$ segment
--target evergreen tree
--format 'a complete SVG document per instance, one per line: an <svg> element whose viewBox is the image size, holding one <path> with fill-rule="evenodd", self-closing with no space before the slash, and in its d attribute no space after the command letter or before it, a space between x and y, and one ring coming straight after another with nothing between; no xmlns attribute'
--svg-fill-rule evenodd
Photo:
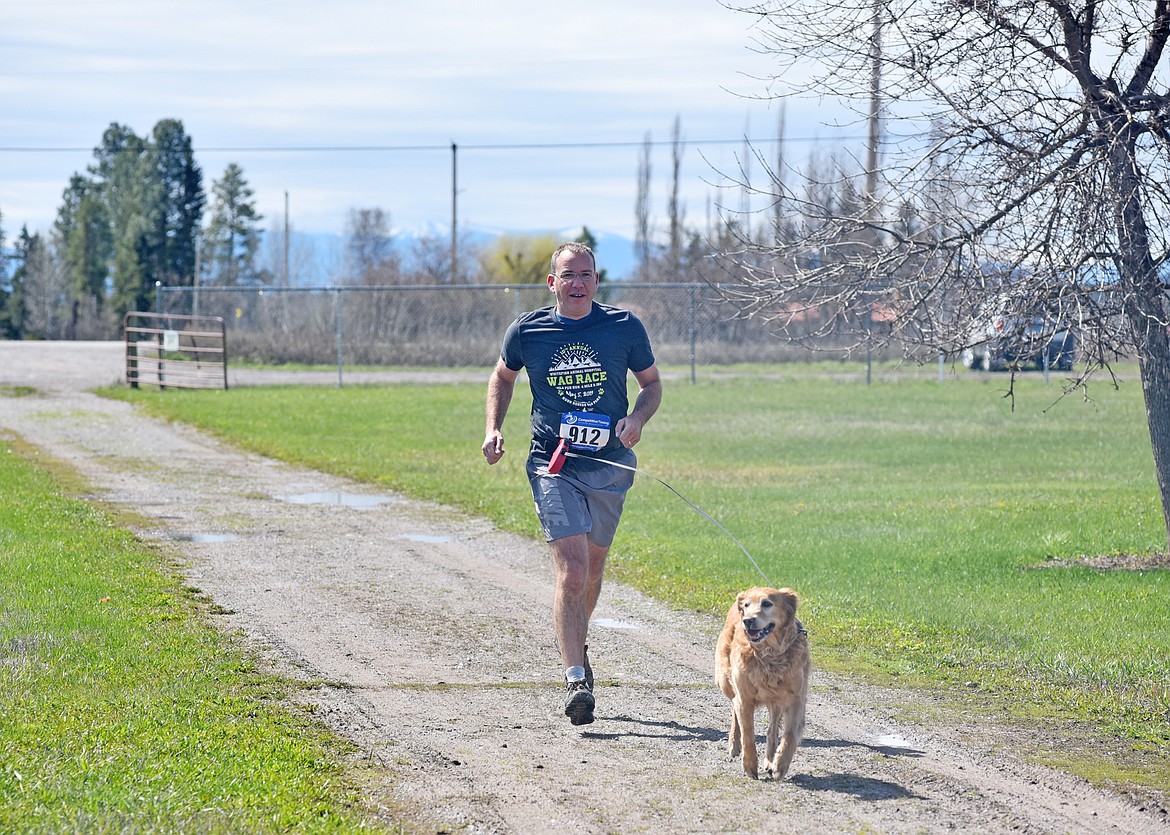
<svg viewBox="0 0 1170 835"><path fill-rule="evenodd" d="M247 184L242 168L235 163L229 163L221 179L213 183L211 216L204 238L203 270L207 273L207 283L220 286L236 286L263 283L266 276L255 266L255 258L261 242L262 232L259 222L262 218L255 208L252 189Z"/></svg>
<svg viewBox="0 0 1170 835"><path fill-rule="evenodd" d="M162 195L163 188L149 143L126 127L113 122L103 135L102 145L95 150L96 161L90 170L96 176L109 215L113 244L113 285L112 306L118 316L128 310L149 310L154 282L163 278L158 271L163 240L161 232L165 227Z"/></svg>
<svg viewBox="0 0 1170 835"><path fill-rule="evenodd" d="M25 336L26 314L26 296L25 287L30 271L40 259L43 242L38 233L30 235L26 226L24 226L16 243L15 252L15 260L17 264L9 284L9 289L0 313L0 334L11 339L20 339Z"/></svg>
<svg viewBox="0 0 1170 835"><path fill-rule="evenodd" d="M97 183L78 174L74 174L66 191L54 225L54 247L63 271L74 311L81 308L100 310L105 302L106 286L113 249L113 242L108 213ZM72 324L74 330L78 324L75 314Z"/></svg>
<svg viewBox="0 0 1170 835"><path fill-rule="evenodd" d="M162 205L154 220L158 225L153 237L157 247L152 271L156 279L169 286L192 286L194 281L198 240L206 198L202 182L202 171L194 160L191 139L185 132L181 120L167 119L158 122L153 129L151 148L161 191Z"/></svg>
<svg viewBox="0 0 1170 835"><path fill-rule="evenodd" d="M89 169L90 177L75 174L66 190L56 224L56 246L70 283L73 307L100 310L107 294L107 281L112 285L111 306L116 316L130 309L149 309L156 283L190 286L194 280L198 236L205 202L201 170L195 163L190 140L179 120L168 119L157 122L149 139L137 136L131 128L113 122L106 130Z"/></svg>
<svg viewBox="0 0 1170 835"><path fill-rule="evenodd" d="M6 249L5 236L2 222L4 217L0 211L0 310L5 309L10 290L7 279L7 264L8 258Z"/></svg>

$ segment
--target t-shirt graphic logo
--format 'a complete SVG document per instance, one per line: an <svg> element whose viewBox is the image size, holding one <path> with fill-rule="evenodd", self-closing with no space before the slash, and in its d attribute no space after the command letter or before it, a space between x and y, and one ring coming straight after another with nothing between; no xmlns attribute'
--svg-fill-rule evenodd
<svg viewBox="0 0 1170 835"><path fill-rule="evenodd" d="M594 406L602 397L607 376L600 363L596 353L587 343L572 343L563 346L553 355L547 379L548 384L555 389L562 399L576 408L588 408Z"/></svg>

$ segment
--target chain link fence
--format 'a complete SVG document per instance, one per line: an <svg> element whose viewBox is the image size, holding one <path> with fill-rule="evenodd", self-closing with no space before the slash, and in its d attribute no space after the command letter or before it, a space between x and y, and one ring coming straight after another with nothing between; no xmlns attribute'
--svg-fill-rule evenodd
<svg viewBox="0 0 1170 835"><path fill-rule="evenodd" d="M489 285L293 288L214 288L158 287L158 313L224 317L231 357L259 362L385 366L486 366L496 362L506 326L522 312L554 303L546 285ZM824 338L814 351L773 334L765 321L737 317L735 307L722 299L717 286L689 283L628 283L606 283L598 290L597 301L630 309L642 319L649 333L659 364L689 365L693 375L698 366L748 362L774 362L842 357L857 340L856 334Z"/></svg>

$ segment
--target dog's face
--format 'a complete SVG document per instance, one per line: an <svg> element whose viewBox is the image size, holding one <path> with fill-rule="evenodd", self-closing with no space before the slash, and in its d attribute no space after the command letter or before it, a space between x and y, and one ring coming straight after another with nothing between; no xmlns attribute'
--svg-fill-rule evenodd
<svg viewBox="0 0 1170 835"><path fill-rule="evenodd" d="M737 605L745 633L753 644L759 643L765 640L776 631L784 632L795 617L796 607L796 596L792 591L761 588L753 588L740 593L737 598Z"/></svg>

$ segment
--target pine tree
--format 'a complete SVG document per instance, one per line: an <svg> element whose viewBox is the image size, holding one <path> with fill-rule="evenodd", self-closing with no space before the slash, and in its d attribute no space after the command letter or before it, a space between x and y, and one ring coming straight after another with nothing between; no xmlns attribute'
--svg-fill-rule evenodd
<svg viewBox="0 0 1170 835"><path fill-rule="evenodd" d="M153 238L156 247L152 269L155 279L169 286L192 286L194 281L198 240L206 200L200 167L195 163L191 140L179 120L167 119L158 122L153 129L151 148L155 170L160 184L162 204L161 209L154 217L157 226Z"/></svg>
<svg viewBox="0 0 1170 835"><path fill-rule="evenodd" d="M255 261L263 233L259 223L262 217L255 209L252 190L247 184L242 168L235 163L230 163L221 178L212 185L212 213L204 238L203 270L207 273L207 283L220 286L253 285L263 283L266 277L256 266Z"/></svg>
<svg viewBox="0 0 1170 835"><path fill-rule="evenodd" d="M39 258L40 251L43 247L43 242L38 234L30 234L24 225L16 243L15 252L16 267L9 283L9 289L0 312L0 334L11 339L21 339L26 335L26 296L25 287L30 271Z"/></svg>
<svg viewBox="0 0 1170 835"><path fill-rule="evenodd" d="M10 294L10 287L7 280L7 263L8 259L6 250L5 237L3 226L3 216L0 211L0 311L6 307L7 300Z"/></svg>
<svg viewBox="0 0 1170 835"><path fill-rule="evenodd" d="M115 314L120 315L128 310L149 310L152 290L157 277L157 251L161 244L162 185L158 177L149 143L125 126L113 122L103 135L102 144L95 151L95 161L90 170L95 175L109 217L113 246L113 292L111 301Z"/></svg>
<svg viewBox="0 0 1170 835"><path fill-rule="evenodd" d="M107 210L98 185L93 181L75 173L63 195L63 200L54 225L54 248L66 278L70 300L75 311L81 308L100 310L105 302L106 286L113 249L112 234ZM75 330L78 324L75 316L72 325Z"/></svg>

